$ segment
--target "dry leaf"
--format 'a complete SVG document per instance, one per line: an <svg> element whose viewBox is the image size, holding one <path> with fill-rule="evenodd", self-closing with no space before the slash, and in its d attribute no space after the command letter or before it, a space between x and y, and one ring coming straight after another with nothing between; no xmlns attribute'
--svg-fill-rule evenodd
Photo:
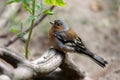
<svg viewBox="0 0 120 80"><path fill-rule="evenodd" d="M92 2L90 5L91 10L94 11L98 11L102 10L102 7L100 3L98 2Z"/></svg>

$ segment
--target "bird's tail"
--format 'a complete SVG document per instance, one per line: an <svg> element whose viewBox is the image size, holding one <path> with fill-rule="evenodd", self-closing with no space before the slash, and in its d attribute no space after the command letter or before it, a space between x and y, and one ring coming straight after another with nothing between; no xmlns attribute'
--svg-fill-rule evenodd
<svg viewBox="0 0 120 80"><path fill-rule="evenodd" d="M88 56L89 57L100 66L104 68L105 67L107 66L105 65L109 63L106 61L101 57L96 55L88 50L86 50L81 52L84 52L82 53Z"/></svg>
<svg viewBox="0 0 120 80"><path fill-rule="evenodd" d="M109 63L106 61L101 57L94 54L95 55L89 57L99 65L104 68L105 67L107 66L105 65Z"/></svg>

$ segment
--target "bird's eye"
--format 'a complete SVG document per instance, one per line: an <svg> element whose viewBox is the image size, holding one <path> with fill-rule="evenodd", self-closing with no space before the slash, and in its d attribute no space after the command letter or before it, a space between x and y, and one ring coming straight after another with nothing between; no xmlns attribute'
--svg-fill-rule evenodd
<svg viewBox="0 0 120 80"><path fill-rule="evenodd" d="M62 24L60 20L55 20L54 22L56 26L61 26Z"/></svg>
<svg viewBox="0 0 120 80"><path fill-rule="evenodd" d="M54 24L57 26L58 26L62 25L59 23Z"/></svg>
<svg viewBox="0 0 120 80"><path fill-rule="evenodd" d="M57 23L57 26L60 26L60 23Z"/></svg>

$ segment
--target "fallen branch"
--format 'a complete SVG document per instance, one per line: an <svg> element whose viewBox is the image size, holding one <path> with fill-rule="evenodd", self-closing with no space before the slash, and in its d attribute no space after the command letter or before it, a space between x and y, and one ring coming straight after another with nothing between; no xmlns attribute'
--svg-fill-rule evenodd
<svg viewBox="0 0 120 80"><path fill-rule="evenodd" d="M13 75L12 69L11 68L7 66L7 64L1 61L0 62L0 74L3 73L4 75L8 75L11 79ZM1 80L1 79L0 78L0 80Z"/></svg>
<svg viewBox="0 0 120 80"><path fill-rule="evenodd" d="M67 54L66 54L63 60L63 62L60 66L60 68L61 68L64 75L66 76L67 80L74 80L83 79L85 76L76 65L69 57ZM71 73L73 74L70 74ZM71 76L71 77L70 78L70 76Z"/></svg>
<svg viewBox="0 0 120 80"><path fill-rule="evenodd" d="M34 79L38 77L38 79L41 75L41 77L46 76L50 73L54 71L58 68L60 67L62 71L63 76L61 76L65 78L65 80L75 80L83 79L84 77L84 75L77 67L69 58L70 57L64 56L64 54L63 53L56 50L52 48L47 50L41 57L33 61L29 61L25 59L21 56L10 50L6 48L0 47L0 58L4 60L8 63L12 65L14 69L14 73L13 70L9 70L9 66L5 67L1 67L6 64L0 64L0 69L4 71L1 71L1 74L8 77L12 80L25 80ZM5 74L8 73L10 74ZM1 80L1 75L0 78ZM14 63L13 61L14 59ZM71 78L72 76L72 79Z"/></svg>

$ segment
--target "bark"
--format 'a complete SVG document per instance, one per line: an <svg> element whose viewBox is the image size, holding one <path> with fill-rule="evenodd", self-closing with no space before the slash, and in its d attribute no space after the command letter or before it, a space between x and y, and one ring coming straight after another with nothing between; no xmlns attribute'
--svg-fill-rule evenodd
<svg viewBox="0 0 120 80"><path fill-rule="evenodd" d="M1 75L2 75L4 76L0 76L0 79L4 78L3 77L13 80L29 80L33 79L34 80L39 79L44 76L45 79L45 76L49 75L50 73L55 72L56 69L60 67L62 71L61 71L62 76L60 74L60 77L65 77L64 78L63 80L79 80L83 79L85 75L83 74L75 64L71 60L67 55L68 54L65 54L59 51L52 48L48 49L41 57L33 61L26 60L25 58L21 56L7 48L1 47L0 48L0 58L7 62L8 63L12 65L14 70L10 69L8 65L7 67L6 64L1 62L0 63L0 69Z"/></svg>

